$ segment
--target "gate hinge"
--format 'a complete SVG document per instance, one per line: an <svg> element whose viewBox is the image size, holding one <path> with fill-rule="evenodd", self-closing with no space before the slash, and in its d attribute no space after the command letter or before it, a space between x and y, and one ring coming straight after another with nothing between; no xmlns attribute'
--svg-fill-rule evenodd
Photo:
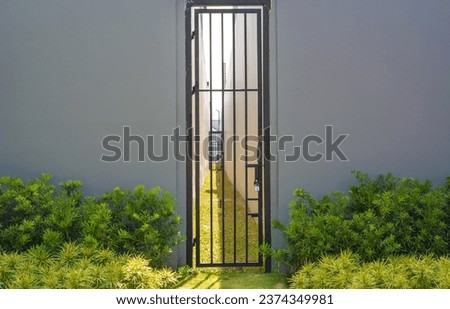
<svg viewBox="0 0 450 309"><path fill-rule="evenodd" d="M192 95L195 94L196 90L196 86L195 84L192 88Z"/></svg>
<svg viewBox="0 0 450 309"><path fill-rule="evenodd" d="M195 247L197 243L197 239L195 237L194 239L193 237L192 246Z"/></svg>
<svg viewBox="0 0 450 309"><path fill-rule="evenodd" d="M194 39L196 34L196 32L194 31L192 31L191 39Z"/></svg>

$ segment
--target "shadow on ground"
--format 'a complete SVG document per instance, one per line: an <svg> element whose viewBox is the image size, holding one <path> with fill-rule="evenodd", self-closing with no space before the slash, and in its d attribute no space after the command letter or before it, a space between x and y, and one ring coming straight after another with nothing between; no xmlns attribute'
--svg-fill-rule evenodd
<svg viewBox="0 0 450 309"><path fill-rule="evenodd" d="M257 270L247 270L214 270L210 271L204 270L199 271L188 280L177 287L183 289L284 289L288 288L286 275L278 272L268 273L264 273Z"/></svg>

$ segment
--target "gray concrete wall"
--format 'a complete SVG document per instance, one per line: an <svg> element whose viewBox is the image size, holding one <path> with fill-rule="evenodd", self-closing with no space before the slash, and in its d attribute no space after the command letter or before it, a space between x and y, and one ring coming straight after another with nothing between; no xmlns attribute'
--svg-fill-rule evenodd
<svg viewBox="0 0 450 309"><path fill-rule="evenodd" d="M104 152L101 143L104 136L111 134L123 136L122 126L131 126L131 134L158 136L171 133L176 124L176 37L175 1L111 1L103 0L61 1L57 0L35 1L1 1L0 6L0 102L1 106L0 121L0 174L33 177L44 171L54 174L57 180L71 178L82 179L89 192L100 192L111 189L115 186L133 187L136 183L144 183L149 186L159 185L168 190L175 190L175 164L171 161L156 164L149 162L137 163L137 143L132 143L131 162L104 163L99 160Z"/></svg>
<svg viewBox="0 0 450 309"><path fill-rule="evenodd" d="M358 1L348 0L338 1L326 0L316 1L280 0L275 2L277 7L277 72L270 72L277 75L277 129L279 135L293 135L298 146L308 134L325 135L325 125L334 125L335 138L338 134L350 134L340 147L348 158L349 162L338 162L335 156L332 162L309 163L302 160L291 163L278 160L278 196L274 211L282 220L287 221L287 208L294 188L302 187L318 196L334 190L346 190L353 181L350 171L356 169L366 171L373 175L392 171L395 175L428 179L439 185L450 172L450 43L450 1ZM311 154L324 150L324 145L311 147Z"/></svg>

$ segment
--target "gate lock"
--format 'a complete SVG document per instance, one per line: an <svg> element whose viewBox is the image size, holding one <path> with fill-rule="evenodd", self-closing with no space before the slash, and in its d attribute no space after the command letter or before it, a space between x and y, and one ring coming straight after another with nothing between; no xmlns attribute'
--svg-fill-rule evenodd
<svg viewBox="0 0 450 309"><path fill-rule="evenodd" d="M255 192L259 192L260 190L260 185L258 179L256 178L254 182L254 188Z"/></svg>

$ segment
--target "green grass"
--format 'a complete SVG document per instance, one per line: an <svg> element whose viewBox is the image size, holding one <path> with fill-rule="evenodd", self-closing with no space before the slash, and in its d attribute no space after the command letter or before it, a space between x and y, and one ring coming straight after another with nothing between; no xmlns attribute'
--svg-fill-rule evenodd
<svg viewBox="0 0 450 309"><path fill-rule="evenodd" d="M212 262L216 263L227 262L258 262L258 225L256 219L246 215L244 198L236 190L236 203L234 203L234 187L226 175L224 178L224 199L222 196L222 171L213 167L213 172L209 171L206 175L200 194L200 260L203 264ZM220 204L220 200L224 200L224 210ZM246 225L248 233L246 236ZM224 244L224 251L221 249ZM212 198L212 208L211 205L211 196ZM212 225L210 223L212 216ZM212 229L212 238L211 235L211 227Z"/></svg>
<svg viewBox="0 0 450 309"><path fill-rule="evenodd" d="M177 287L181 289L284 289L288 287L287 280L285 275L277 272L271 273L262 273L260 269L246 269L230 270L224 269L226 270L207 270L199 272L189 280Z"/></svg>
<svg viewBox="0 0 450 309"><path fill-rule="evenodd" d="M245 200L238 191L234 192L234 186L225 174L222 185L222 171L214 165L212 171L207 172L200 191L200 225L199 229L200 259L201 263L244 262L257 262L259 250L258 239L258 224L256 219L246 215L246 207ZM288 287L286 275L276 272L267 274L263 272L263 267L240 267L238 268L200 268L194 269L194 274L187 280L183 282L177 287L183 289L283 289ZM222 209L220 201L224 201ZM194 213L193 221L196 222ZM225 189L222 195L222 187Z"/></svg>
<svg viewBox="0 0 450 309"><path fill-rule="evenodd" d="M200 253L200 259L201 263L244 262L257 262L259 250L258 239L258 225L256 219L246 215L246 207L245 200L238 191L234 192L234 186L225 174L222 187L222 172L215 164L212 171L208 171L200 191L200 231L199 235ZM256 289L288 288L286 275L278 273L264 273L262 267L243 267L241 268L196 268L191 278L183 282L177 287L183 289L231 289L235 288ZM222 208L220 204L221 200L225 201ZM224 194L221 193L224 186Z"/></svg>

